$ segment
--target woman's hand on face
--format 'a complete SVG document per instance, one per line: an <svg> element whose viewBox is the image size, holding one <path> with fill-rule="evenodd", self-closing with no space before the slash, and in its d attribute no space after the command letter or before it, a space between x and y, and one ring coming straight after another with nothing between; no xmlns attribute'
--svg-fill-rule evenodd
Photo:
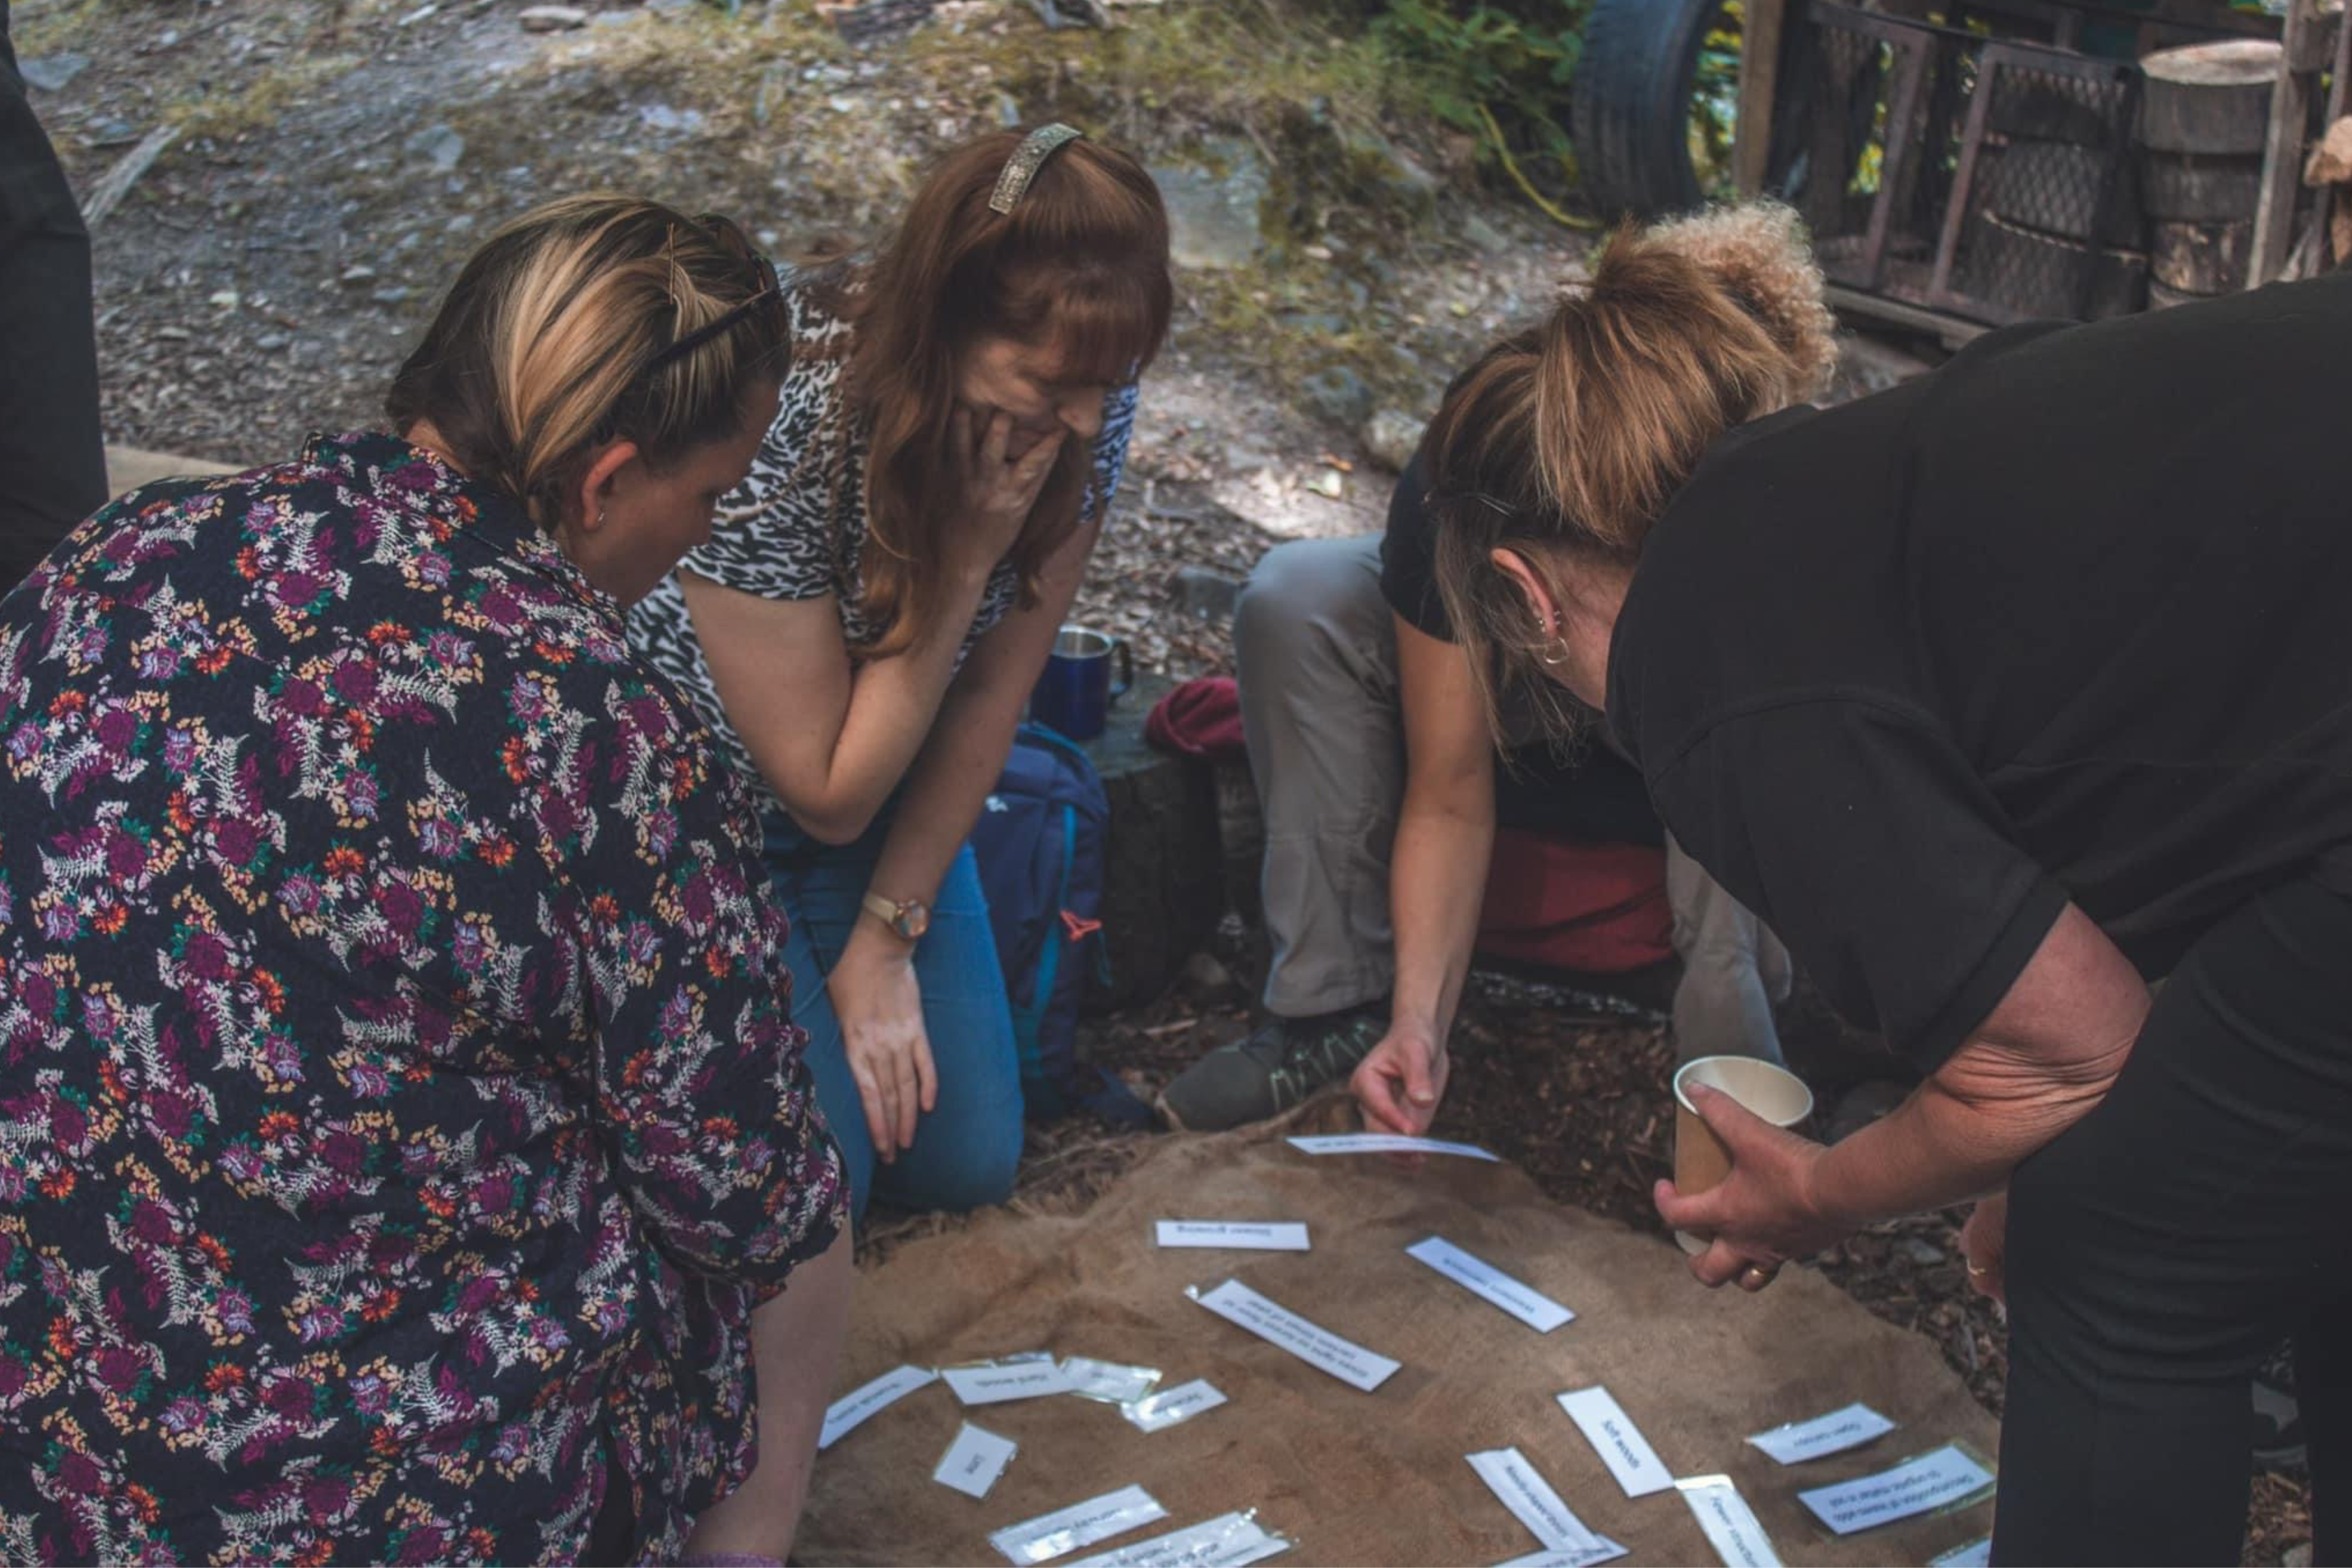
<svg viewBox="0 0 2352 1568"><path fill-rule="evenodd" d="M1681 1195L1669 1180L1657 1182L1653 1194L1661 1216L1677 1230L1712 1236L1716 1238L1691 1264L1692 1273L1711 1289L1736 1280L1751 1291L1763 1289L1786 1261L1812 1254L1840 1239L1847 1228L1821 1212L1814 1194L1815 1168L1826 1147L1769 1124L1727 1096L1700 1085L1689 1088L1692 1104L1732 1155L1731 1172L1720 1184L1693 1196Z"/></svg>
<svg viewBox="0 0 2352 1568"><path fill-rule="evenodd" d="M968 571L989 572L1008 553L1019 536L1063 445L1066 431L1060 429L1038 441L1018 458L1008 455L1014 426L1012 416L1001 411L976 411L960 403L951 415L950 447L967 514L964 526L948 534L958 565Z"/></svg>
<svg viewBox="0 0 2352 1568"><path fill-rule="evenodd" d="M828 994L843 1034L845 1053L861 1099L877 1156L887 1163L913 1142L919 1113L935 1109L937 1091L935 1068L924 1023L912 950L890 939L871 939L862 930L852 938L826 980Z"/></svg>

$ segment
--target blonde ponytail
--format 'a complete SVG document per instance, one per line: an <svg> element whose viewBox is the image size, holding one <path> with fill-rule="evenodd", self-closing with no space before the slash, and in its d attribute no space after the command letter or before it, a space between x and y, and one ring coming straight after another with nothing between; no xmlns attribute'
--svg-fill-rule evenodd
<svg viewBox="0 0 2352 1568"><path fill-rule="evenodd" d="M790 349L782 304L744 311L772 277L724 220L688 218L661 205L620 195L580 195L542 205L499 231L467 264L420 344L398 372L386 403L396 429L430 422L466 470L512 495L543 529L561 521L563 493L584 453L601 440L629 438L656 468L677 459L691 447L734 432L753 376L781 376ZM684 354L666 352L739 310L742 318Z"/></svg>
<svg viewBox="0 0 2352 1568"><path fill-rule="evenodd" d="M1516 680L1549 709L1554 733L1573 734L1575 717L1549 681L1529 678L1549 630L1530 627L1517 588L1491 563L1495 549L1510 549L1548 578L1557 602L1577 604L1573 569L1579 563L1633 566L1654 523L1710 446L1730 428L1820 394L1834 364L1833 324L1795 214L1774 204L1748 204L1614 236L1597 259L1590 281L1571 285L1545 321L1495 345L1454 383L1425 437L1439 594L1499 734L1499 691Z"/></svg>

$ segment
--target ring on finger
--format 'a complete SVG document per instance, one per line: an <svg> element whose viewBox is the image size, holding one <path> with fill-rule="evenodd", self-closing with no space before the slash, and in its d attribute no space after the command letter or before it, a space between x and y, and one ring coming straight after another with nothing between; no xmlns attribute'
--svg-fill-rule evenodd
<svg viewBox="0 0 2352 1568"><path fill-rule="evenodd" d="M1751 1263L1740 1273L1739 1281L1746 1289L1759 1290L1772 1282L1779 1271L1778 1267Z"/></svg>

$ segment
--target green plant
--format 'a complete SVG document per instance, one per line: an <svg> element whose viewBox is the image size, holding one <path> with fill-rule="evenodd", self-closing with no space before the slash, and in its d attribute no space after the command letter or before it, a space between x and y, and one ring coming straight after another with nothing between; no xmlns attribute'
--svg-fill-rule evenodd
<svg viewBox="0 0 2352 1568"><path fill-rule="evenodd" d="M1481 159L1502 167L1528 195L1556 217L1565 217L1551 198L1575 183L1570 139L1559 118L1580 55L1587 0L1389 0L1371 29L1431 114L1478 140Z"/></svg>

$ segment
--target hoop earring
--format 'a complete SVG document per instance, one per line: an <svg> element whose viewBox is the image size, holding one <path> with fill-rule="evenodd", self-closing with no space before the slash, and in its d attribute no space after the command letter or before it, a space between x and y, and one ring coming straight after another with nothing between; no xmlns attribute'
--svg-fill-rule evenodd
<svg viewBox="0 0 2352 1568"><path fill-rule="evenodd" d="M1538 648L1538 658L1545 667L1557 668L1567 663L1571 655L1563 637L1554 636Z"/></svg>

